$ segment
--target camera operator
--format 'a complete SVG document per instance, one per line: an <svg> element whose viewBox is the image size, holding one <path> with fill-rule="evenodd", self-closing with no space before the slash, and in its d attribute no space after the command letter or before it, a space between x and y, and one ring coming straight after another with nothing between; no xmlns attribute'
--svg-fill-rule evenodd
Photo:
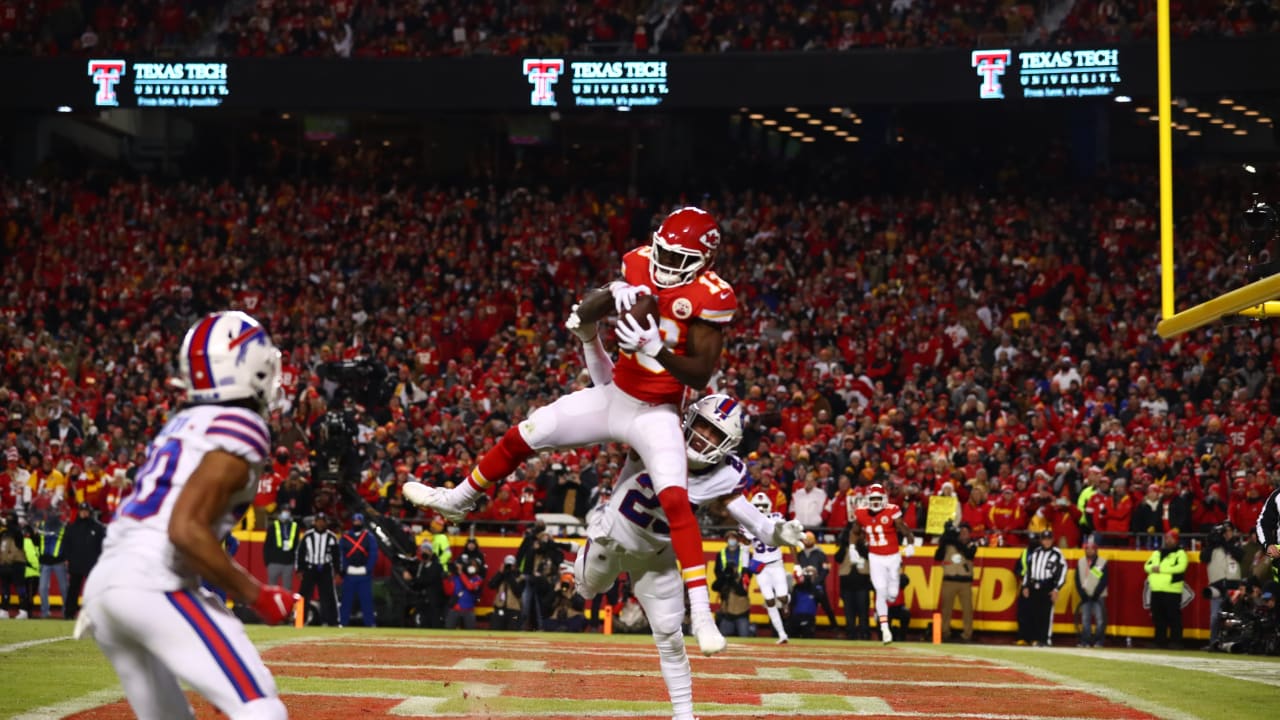
<svg viewBox="0 0 1280 720"><path fill-rule="evenodd" d="M517 566L524 574L525 586L521 601L526 618L533 625L533 629L542 629L543 607L540 602L545 593L545 588L539 588L537 579L539 566L544 562L549 565L543 577L549 576L551 569L558 568L564 559L564 551L560 545L552 541L546 530L545 523L539 520L526 530L521 544L517 551Z"/></svg>
<svg viewBox="0 0 1280 720"><path fill-rule="evenodd" d="M942 563L943 575L939 609L942 615L943 629L949 631L956 598L960 600L963 626L961 638L965 642L971 642L973 631L973 607L972 588L974 577L974 560L979 546L970 538L970 525L962 521L958 527L949 519L945 524L934 558L935 562Z"/></svg>
<svg viewBox="0 0 1280 720"><path fill-rule="evenodd" d="M470 565L476 566L478 573L482 578L488 576L487 562L474 537L469 537L455 561L465 568Z"/></svg>
<svg viewBox="0 0 1280 720"><path fill-rule="evenodd" d="M553 586L549 595L543 599L543 606L550 609L543 621L543 628L548 631L565 632L580 632L585 628L586 619L584 611L587 601L577 593L572 570L566 566L561 568L560 574Z"/></svg>
<svg viewBox="0 0 1280 720"><path fill-rule="evenodd" d="M1202 592L1204 597L1209 600L1210 614L1210 636L1208 649L1215 648L1220 641L1221 625L1221 614L1224 597L1231 591L1240 587L1243 579L1243 570L1241 564L1243 557L1242 539L1236 535L1235 528L1228 521L1213 527L1207 537L1201 554L1201 558L1207 558L1207 579L1208 583Z"/></svg>
<svg viewBox="0 0 1280 720"><path fill-rule="evenodd" d="M494 608L491 623L491 630L519 630L521 625L522 607L521 599L526 582L516 568L516 559L514 555L507 555L504 559L502 568L489 580L488 586L495 591Z"/></svg>
<svg viewBox="0 0 1280 720"><path fill-rule="evenodd" d="M450 607L446 614L445 629L457 629L460 625L467 630L476 630L475 609L482 591L484 579L476 565L457 562L454 566L454 571L445 581L445 590L451 599Z"/></svg>

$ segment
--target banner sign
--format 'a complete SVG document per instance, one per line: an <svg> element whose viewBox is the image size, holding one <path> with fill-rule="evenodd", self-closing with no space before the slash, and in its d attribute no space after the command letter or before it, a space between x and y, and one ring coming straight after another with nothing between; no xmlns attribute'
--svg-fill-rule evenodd
<svg viewBox="0 0 1280 720"><path fill-rule="evenodd" d="M1120 50L1116 48L1100 49L1064 49L1053 51L996 49L972 51L970 61L981 81L978 87L978 98L984 100L1001 100L1020 97L1029 99L1105 97L1116 95L1121 84Z"/></svg>
<svg viewBox="0 0 1280 720"><path fill-rule="evenodd" d="M1020 581L1016 568L1022 548L981 548L976 558L973 591L976 630L982 631L1015 632ZM1150 612L1143 607L1143 592L1146 576L1143 565L1151 552L1128 550L1101 550L1100 555L1108 560L1109 588L1106 604L1109 637L1152 638L1153 628ZM903 559L903 598L912 615L912 628L925 628L938 608L943 578L941 565L932 560L933 548L925 545L915 556ZM1208 638L1209 604L1199 593L1206 584L1206 569L1199 561L1199 552L1189 552L1190 563L1185 581L1195 597L1182 609L1185 638ZM1074 573L1082 550L1063 550L1070 570L1054 609L1054 633L1075 634L1080 597L1074 587ZM504 555L515 555L522 539L518 537L476 536L486 559L490 577L501 567ZM264 581L266 571L260 544L263 533L242 534L248 541L242 541L236 558ZM834 609L843 623L834 545L820 545L830 560L827 588ZM752 622L768 625L762 596L754 581L751 588ZM714 561L724 544L719 541L705 541L708 578L713 581ZM485 586L476 614L484 616L493 605L493 590ZM390 571L382 554L376 576L383 577ZM462 535L451 537L456 554L467 538ZM962 618L957 603L952 624L958 629ZM583 539L563 539L559 541L582 547ZM827 626L826 617L819 611L818 626ZM786 564L789 572L793 556L788 551ZM565 559L571 562L576 553L568 552ZM713 606L718 606L718 598L712 593Z"/></svg>

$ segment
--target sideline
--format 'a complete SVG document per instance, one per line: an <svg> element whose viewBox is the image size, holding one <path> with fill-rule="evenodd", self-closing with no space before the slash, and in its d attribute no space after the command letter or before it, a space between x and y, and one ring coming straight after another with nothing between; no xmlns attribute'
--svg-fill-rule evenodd
<svg viewBox="0 0 1280 720"><path fill-rule="evenodd" d="M28 648L58 642L74 640L69 634L68 636L26 641L0 646L0 654L14 652Z"/></svg>

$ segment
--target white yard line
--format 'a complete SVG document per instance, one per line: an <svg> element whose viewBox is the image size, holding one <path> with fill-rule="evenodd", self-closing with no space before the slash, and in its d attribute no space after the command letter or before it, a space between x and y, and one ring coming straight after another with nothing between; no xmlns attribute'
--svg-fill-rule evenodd
<svg viewBox="0 0 1280 720"><path fill-rule="evenodd" d="M119 688L108 688L89 693L85 695L14 716L13 720L57 720L73 714L116 702L125 698Z"/></svg>
<svg viewBox="0 0 1280 720"><path fill-rule="evenodd" d="M1207 658L1197 655L1193 656L1174 654L1141 653L1077 648L1061 648L1053 651L1087 657L1095 657L1113 661L1127 662L1163 667L1172 667L1195 672L1206 671L1236 679L1280 687L1280 663L1222 658Z"/></svg>
<svg viewBox="0 0 1280 720"><path fill-rule="evenodd" d="M26 641L0 646L0 654L14 652L28 648L58 642L74 640L71 636L67 635L68 636Z"/></svg>

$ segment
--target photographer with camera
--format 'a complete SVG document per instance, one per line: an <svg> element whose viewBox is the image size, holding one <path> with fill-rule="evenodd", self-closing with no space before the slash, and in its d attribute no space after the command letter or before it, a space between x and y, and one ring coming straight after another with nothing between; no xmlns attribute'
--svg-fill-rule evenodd
<svg viewBox="0 0 1280 720"><path fill-rule="evenodd" d="M741 534L736 530L730 530L726 536L726 545L717 556L714 568L714 582L712 588L721 597L717 621L723 636L751 637L749 588L750 580L747 570L751 554L741 543Z"/></svg>
<svg viewBox="0 0 1280 720"><path fill-rule="evenodd" d="M418 627L431 628L439 628L443 626L443 611L445 598L444 577L445 570L429 542L423 542L419 548L417 566L411 572L407 569L402 569L402 576L412 590L414 622Z"/></svg>
<svg viewBox="0 0 1280 720"><path fill-rule="evenodd" d="M793 583L790 594L791 599L787 621L788 637L793 636L807 638L814 638L816 623L816 613L818 608L816 579L818 574L814 567L797 564L793 568Z"/></svg>
<svg viewBox="0 0 1280 720"><path fill-rule="evenodd" d="M551 589L549 595L543 598L543 607L550 609L543 621L543 630L557 632L582 632L586 623L586 617L584 613L586 602L584 598L576 592L576 585L571 567L561 566L559 575Z"/></svg>
<svg viewBox="0 0 1280 720"><path fill-rule="evenodd" d="M956 599L960 600L962 615L962 642L971 642L973 635L973 604L972 589L974 577L974 560L979 546L970 538L970 525L962 521L958 527L949 519L945 524L934 555L934 561L942 564L943 576L939 608L942 616L943 628L949 632Z"/></svg>
<svg viewBox="0 0 1280 720"><path fill-rule="evenodd" d="M476 629L475 609L482 591L484 576L480 574L479 569L474 563L465 564L456 561L452 575L444 581L445 592L450 598L450 607L446 614L445 629L457 629L460 625L468 630Z"/></svg>
<svg viewBox="0 0 1280 720"><path fill-rule="evenodd" d="M543 580L550 574L552 568L557 568L564 559L564 550L561 545L552 541L543 521L539 520L526 530L521 544L516 553L516 565L524 575L525 586L521 599L521 603L527 623L532 629L539 630L543 629L543 606L540 602L547 588L539 588L539 569L543 562L549 566L545 573L541 573Z"/></svg>
<svg viewBox="0 0 1280 720"><path fill-rule="evenodd" d="M1241 564L1243 557L1243 549L1240 537L1236 533L1235 528L1227 521L1213 527L1206 539L1201 554L1202 560L1207 558L1207 585L1202 591L1205 598L1209 600L1210 624L1210 634L1209 643L1206 649L1214 649L1219 643L1221 631L1221 614L1224 597L1230 592L1240 587L1244 576Z"/></svg>
<svg viewBox="0 0 1280 720"><path fill-rule="evenodd" d="M488 586L495 591L494 608L490 623L491 630L519 630L521 626L522 612L522 598L526 581L516 569L516 556L508 555L504 558L503 565L488 582Z"/></svg>

